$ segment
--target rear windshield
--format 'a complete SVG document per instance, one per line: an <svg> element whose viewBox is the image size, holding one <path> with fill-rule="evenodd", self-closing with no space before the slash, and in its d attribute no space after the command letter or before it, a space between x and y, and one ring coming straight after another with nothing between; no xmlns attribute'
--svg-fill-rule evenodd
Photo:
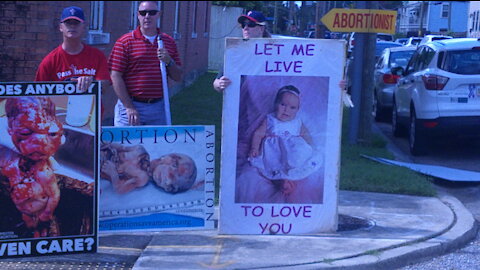
<svg viewBox="0 0 480 270"><path fill-rule="evenodd" d="M411 43L412 45L416 45L420 43L421 41L421 39L412 39Z"/></svg>
<svg viewBox="0 0 480 270"><path fill-rule="evenodd" d="M449 39L451 38L445 37L432 37L432 41L439 40Z"/></svg>
<svg viewBox="0 0 480 270"><path fill-rule="evenodd" d="M377 35L377 39L380 40L389 41L393 41L393 37L392 35L378 34Z"/></svg>
<svg viewBox="0 0 480 270"><path fill-rule="evenodd" d="M391 52L389 62L389 67L395 67L399 66L405 68L408 63L408 62L415 51L413 50L409 50L411 51L403 51L395 52Z"/></svg>
<svg viewBox="0 0 480 270"><path fill-rule="evenodd" d="M377 43L376 46L375 52L375 56L380 56L383 50L387 48L394 47L401 47L402 45L403 44L395 43Z"/></svg>
<svg viewBox="0 0 480 270"><path fill-rule="evenodd" d="M445 59L439 68L446 71L458 74L480 74L480 50L458 50L454 51L447 51L444 55Z"/></svg>

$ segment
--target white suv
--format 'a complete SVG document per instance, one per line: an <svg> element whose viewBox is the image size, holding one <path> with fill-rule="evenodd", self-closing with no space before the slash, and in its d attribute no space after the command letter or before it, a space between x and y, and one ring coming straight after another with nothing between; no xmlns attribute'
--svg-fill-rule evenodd
<svg viewBox="0 0 480 270"><path fill-rule="evenodd" d="M446 136L450 139L457 135L467 135L480 136L480 40L472 38L459 38L430 42L419 46L404 71L401 67L392 68L392 72L402 76L399 80L394 90L392 116L392 130L395 136L399 136L408 129L410 150L413 155L424 154L427 149L427 144L432 136Z"/></svg>
<svg viewBox="0 0 480 270"><path fill-rule="evenodd" d="M451 39L453 38L452 36L438 35L427 35L423 37L419 44L419 45L423 45L425 43L435 41L447 39Z"/></svg>

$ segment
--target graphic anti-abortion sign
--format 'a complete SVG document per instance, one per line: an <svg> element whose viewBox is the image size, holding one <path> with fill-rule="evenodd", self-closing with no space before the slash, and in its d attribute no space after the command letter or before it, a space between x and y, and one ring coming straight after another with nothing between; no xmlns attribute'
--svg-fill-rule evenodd
<svg viewBox="0 0 480 270"><path fill-rule="evenodd" d="M345 42L335 40L293 39L247 39L231 38L226 40L225 67L225 76L231 79L232 83L224 97L219 230L221 234L302 234L335 231L337 226L337 204L342 110L340 82L342 78L345 59Z"/></svg>
<svg viewBox="0 0 480 270"><path fill-rule="evenodd" d="M97 197L99 118L100 85L95 81L86 92L77 90L76 83L53 82L37 83L0 83L0 254L3 258L38 255L54 255L87 252L96 252L98 244L97 237Z"/></svg>
<svg viewBox="0 0 480 270"><path fill-rule="evenodd" d="M99 214L100 222L100 231L110 232L131 231L158 231L173 230L214 229L214 165L215 141L214 126L134 126L132 127L103 127L101 135L100 156L101 163L100 208Z"/></svg>

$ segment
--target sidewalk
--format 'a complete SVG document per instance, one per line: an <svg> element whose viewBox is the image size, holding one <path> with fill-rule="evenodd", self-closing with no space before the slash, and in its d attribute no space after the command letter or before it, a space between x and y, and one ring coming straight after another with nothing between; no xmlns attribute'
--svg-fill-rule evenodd
<svg viewBox="0 0 480 270"><path fill-rule="evenodd" d="M356 269L394 269L428 256L436 256L462 246L475 237L477 230L477 224L468 210L455 198L446 194L439 194L438 198L376 193L340 191L339 200L340 229L337 233L300 236L242 235L218 235L216 231L182 231L151 233L136 233L116 235L101 234L99 251L95 254L81 254L0 260L0 269L168 269ZM366 226L358 228L358 224Z"/></svg>

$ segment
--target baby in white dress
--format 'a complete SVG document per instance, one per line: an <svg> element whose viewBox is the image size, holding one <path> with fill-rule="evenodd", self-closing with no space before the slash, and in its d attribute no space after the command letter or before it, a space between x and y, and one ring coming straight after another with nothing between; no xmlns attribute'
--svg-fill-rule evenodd
<svg viewBox="0 0 480 270"><path fill-rule="evenodd" d="M321 158L319 153L314 149L312 140L308 130L304 125L301 119L297 116L300 106L300 93L298 89L292 85L288 85L279 89L275 98L274 107L275 109L273 113L268 114L253 134L249 156L249 160L252 166L256 167L264 177L273 181L277 184L284 194L288 194L292 192L295 186L294 181L303 180L317 170L321 165Z"/></svg>

